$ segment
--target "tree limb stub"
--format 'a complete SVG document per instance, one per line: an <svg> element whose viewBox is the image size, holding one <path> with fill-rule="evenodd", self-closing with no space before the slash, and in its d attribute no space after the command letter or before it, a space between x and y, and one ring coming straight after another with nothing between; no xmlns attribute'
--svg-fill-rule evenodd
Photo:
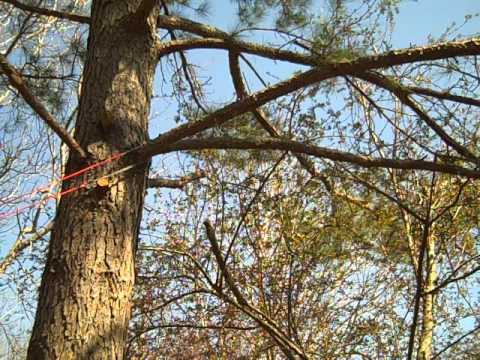
<svg viewBox="0 0 480 360"><path fill-rule="evenodd" d="M202 178L207 175L202 171L195 172L196 173L182 177L178 179L153 178L147 179L147 188L164 188L181 189L185 187L189 183Z"/></svg>
<svg viewBox="0 0 480 360"><path fill-rule="evenodd" d="M158 7L158 0L142 0L137 9L136 8L136 12L128 16L123 24L125 26L132 32L143 32L148 31L149 27L148 22L149 17L152 16L151 21L155 24L155 20L158 15L154 14L155 12L155 8Z"/></svg>

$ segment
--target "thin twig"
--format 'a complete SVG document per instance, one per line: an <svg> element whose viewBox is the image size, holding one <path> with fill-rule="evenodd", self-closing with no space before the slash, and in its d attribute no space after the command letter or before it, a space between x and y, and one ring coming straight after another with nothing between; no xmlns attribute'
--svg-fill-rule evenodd
<svg viewBox="0 0 480 360"><path fill-rule="evenodd" d="M47 9L25 4L19 1L15 0L0 0L0 2L7 3L17 8L27 12L34 13L40 15L49 16L61 19L68 20L84 24L90 24L90 18L86 16L78 15L70 13L55 10Z"/></svg>
<svg viewBox="0 0 480 360"><path fill-rule="evenodd" d="M457 339L432 356L432 360L438 358L439 356L450 348L456 345L461 341L467 337L471 335L480 330L480 325L470 331L465 334L461 336Z"/></svg>

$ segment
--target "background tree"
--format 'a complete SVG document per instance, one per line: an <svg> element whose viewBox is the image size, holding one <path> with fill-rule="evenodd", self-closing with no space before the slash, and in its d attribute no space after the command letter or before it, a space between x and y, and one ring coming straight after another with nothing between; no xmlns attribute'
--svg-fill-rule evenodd
<svg viewBox="0 0 480 360"><path fill-rule="evenodd" d="M476 357L479 350L472 339L478 331L478 232L476 191L478 172L478 34L458 37L463 25L452 27L426 45L393 50L389 37L399 2L394 0L332 1L234 1L238 24L230 32L197 21L209 7L196 1L34 1L0 0L4 20L0 61L5 112L2 184L4 212L0 215L6 230L16 217L19 236L1 262L0 270L32 310L32 292L40 265L44 267L27 358L33 359L175 358L400 358ZM232 80L233 101L214 92L190 54L199 49L220 49L225 57L225 76ZM278 61L290 64L273 85L258 58L279 69ZM176 124L165 131L168 104L175 101ZM478 21L473 14L467 14L465 22ZM43 239L50 232L47 255ZM174 187L187 190L183 192L161 190ZM146 188L158 189L145 198Z"/></svg>

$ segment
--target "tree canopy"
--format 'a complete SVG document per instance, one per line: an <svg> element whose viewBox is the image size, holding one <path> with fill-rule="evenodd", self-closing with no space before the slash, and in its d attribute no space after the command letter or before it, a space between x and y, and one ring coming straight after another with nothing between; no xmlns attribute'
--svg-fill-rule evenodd
<svg viewBox="0 0 480 360"><path fill-rule="evenodd" d="M479 283L480 247L478 187L480 175L479 13L455 9L463 18L434 31L421 43L409 40L414 34L400 34L404 44L399 45L397 20L408 5L416 22L425 22L424 5L400 0L236 0L231 2L188 0L0 0L0 227L4 236L0 244L0 296L8 306L0 311L0 325L3 331L0 355L13 359L294 359L475 359L480 357Z"/></svg>

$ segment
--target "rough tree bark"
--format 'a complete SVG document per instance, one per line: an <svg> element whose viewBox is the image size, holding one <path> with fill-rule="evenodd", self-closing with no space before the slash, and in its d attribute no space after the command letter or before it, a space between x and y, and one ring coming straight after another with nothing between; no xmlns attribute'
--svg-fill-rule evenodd
<svg viewBox="0 0 480 360"><path fill-rule="evenodd" d="M74 192L61 199L51 237L48 256L40 289L38 308L28 351L28 359L124 359L124 348L131 311L131 298L134 282L134 259L144 194L148 165L144 163L112 180L106 188L98 186ZM152 84L157 58L155 51L155 21L158 11L154 1L128 0L104 1L93 1L88 46L88 55L84 72L84 81L75 133L75 137L79 144L90 153L92 162L104 159L113 153L134 147L146 141ZM67 163L67 174L86 166L85 162L73 153ZM86 179L76 179L63 183L63 189L74 187ZM122 168L122 160L109 165L108 172Z"/></svg>

